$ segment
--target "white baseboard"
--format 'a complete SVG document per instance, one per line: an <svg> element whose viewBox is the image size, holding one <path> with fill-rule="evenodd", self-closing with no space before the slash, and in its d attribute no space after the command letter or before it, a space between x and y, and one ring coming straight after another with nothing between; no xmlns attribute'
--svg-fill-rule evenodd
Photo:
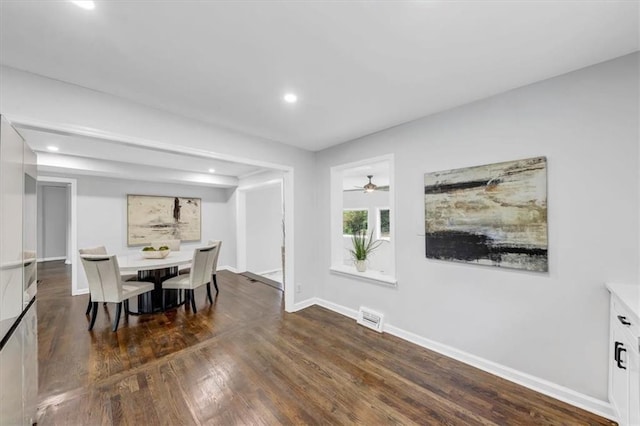
<svg viewBox="0 0 640 426"><path fill-rule="evenodd" d="M407 341L477 368L484 371L518 384L551 397L612 420L617 421L615 411L609 402L600 400L557 384L468 353L423 337L386 323L383 331ZM353 319L357 319L358 311L323 299L315 298L315 304L326 308L335 312Z"/></svg>
<svg viewBox="0 0 640 426"><path fill-rule="evenodd" d="M338 304L322 299L317 298L317 303L318 305L338 313L353 319L356 320L358 316L358 311L354 310Z"/></svg>
<svg viewBox="0 0 640 426"><path fill-rule="evenodd" d="M312 306L319 303L318 302L316 298L310 298L294 304L292 309L288 312L296 312L311 306Z"/></svg>
<svg viewBox="0 0 640 426"><path fill-rule="evenodd" d="M61 260L65 260L68 258L65 256L60 256L58 257L39 258L38 257L37 262L56 261Z"/></svg>
<svg viewBox="0 0 640 426"><path fill-rule="evenodd" d="M72 291L72 296L82 295L87 294L89 294L89 289L87 288L83 288L85 289L77 289L74 291Z"/></svg>
<svg viewBox="0 0 640 426"><path fill-rule="evenodd" d="M239 271L234 267L226 265L222 265L217 268L218 272L220 270L227 270L234 273L239 273Z"/></svg>
<svg viewBox="0 0 640 426"><path fill-rule="evenodd" d="M282 269L272 269L274 270L269 270L256 273L258 275L265 275L272 274L278 272L282 272Z"/></svg>

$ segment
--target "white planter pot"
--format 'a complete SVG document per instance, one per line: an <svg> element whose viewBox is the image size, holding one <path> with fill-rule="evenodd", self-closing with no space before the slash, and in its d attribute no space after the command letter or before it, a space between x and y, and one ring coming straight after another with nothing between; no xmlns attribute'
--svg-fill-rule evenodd
<svg viewBox="0 0 640 426"><path fill-rule="evenodd" d="M356 262L355 260L355 265L358 272L365 272L366 270L366 260L357 260Z"/></svg>

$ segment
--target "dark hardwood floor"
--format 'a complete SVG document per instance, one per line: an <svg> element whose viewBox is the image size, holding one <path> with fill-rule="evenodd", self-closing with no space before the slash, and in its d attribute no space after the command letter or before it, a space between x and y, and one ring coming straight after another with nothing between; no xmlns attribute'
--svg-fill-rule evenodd
<svg viewBox="0 0 640 426"><path fill-rule="evenodd" d="M196 292L198 313L194 314L181 308L159 315L129 316L113 334L109 322L114 306L102 307L93 332L87 331L88 318L84 315L88 296L70 297L69 270L61 261L40 264L38 290L40 415L38 424L92 425L103 424L151 425L206 424L234 425L285 424L340 424L561 425L598 425L612 422L386 334L381 335L357 325L355 321L316 306L293 314L283 312L282 291L226 271L217 273L220 292L211 306L207 301L204 287Z"/></svg>

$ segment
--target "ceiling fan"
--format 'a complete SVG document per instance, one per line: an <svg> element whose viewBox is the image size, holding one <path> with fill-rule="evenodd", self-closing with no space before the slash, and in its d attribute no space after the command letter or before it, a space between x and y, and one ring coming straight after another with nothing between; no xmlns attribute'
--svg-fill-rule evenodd
<svg viewBox="0 0 640 426"><path fill-rule="evenodd" d="M368 181L363 187L357 186L354 187L358 189L347 190L345 191L349 191L364 190L365 193L370 193L374 191L387 191L389 190L389 186L379 186L373 183L372 181L373 175L367 175Z"/></svg>

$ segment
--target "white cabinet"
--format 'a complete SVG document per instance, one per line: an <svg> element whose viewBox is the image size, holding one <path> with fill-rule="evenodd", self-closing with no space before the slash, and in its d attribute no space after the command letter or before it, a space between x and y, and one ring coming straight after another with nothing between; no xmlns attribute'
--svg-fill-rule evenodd
<svg viewBox="0 0 640 426"><path fill-rule="evenodd" d="M20 324L12 334L0 352L0 424L5 425L22 425L24 416L23 401L22 399L24 391L22 377L23 371L21 366L23 354L23 328Z"/></svg>
<svg viewBox="0 0 640 426"><path fill-rule="evenodd" d="M0 338L5 336L23 311L23 233L22 229L23 215L23 172L24 142L20 136L4 117L0 117L0 281Z"/></svg>
<svg viewBox="0 0 640 426"><path fill-rule="evenodd" d="M628 424L633 425L640 425L640 356L639 352L634 350L627 353L628 355L629 385L628 392L629 390Z"/></svg>
<svg viewBox="0 0 640 426"><path fill-rule="evenodd" d="M37 289L36 250L37 239L36 230L36 178L37 172L35 155L17 132L4 117L0 115L0 425L32 425L36 420L38 375L37 332L37 322L35 295Z"/></svg>
<svg viewBox="0 0 640 426"><path fill-rule="evenodd" d="M639 286L616 284L608 284L607 286L611 292L610 312L609 371L609 400L618 414L618 420L621 425L627 425L640 426L640 317L637 304L640 304L640 297Z"/></svg>
<svg viewBox="0 0 640 426"><path fill-rule="evenodd" d="M22 322L20 324L23 328L22 334L23 342L23 381L22 385L23 417L22 425L32 425L36 423L36 419L38 396L38 357L37 334L37 316L36 305L34 302L25 315Z"/></svg>
<svg viewBox="0 0 640 426"><path fill-rule="evenodd" d="M0 425L33 425L36 421L38 380L37 371L37 322L36 304L33 303L0 352L0 408Z"/></svg>
<svg viewBox="0 0 640 426"><path fill-rule="evenodd" d="M33 303L23 318L12 333L0 352L0 412L0 425L33 425L36 421L38 380L37 371L37 323L36 304Z"/></svg>

